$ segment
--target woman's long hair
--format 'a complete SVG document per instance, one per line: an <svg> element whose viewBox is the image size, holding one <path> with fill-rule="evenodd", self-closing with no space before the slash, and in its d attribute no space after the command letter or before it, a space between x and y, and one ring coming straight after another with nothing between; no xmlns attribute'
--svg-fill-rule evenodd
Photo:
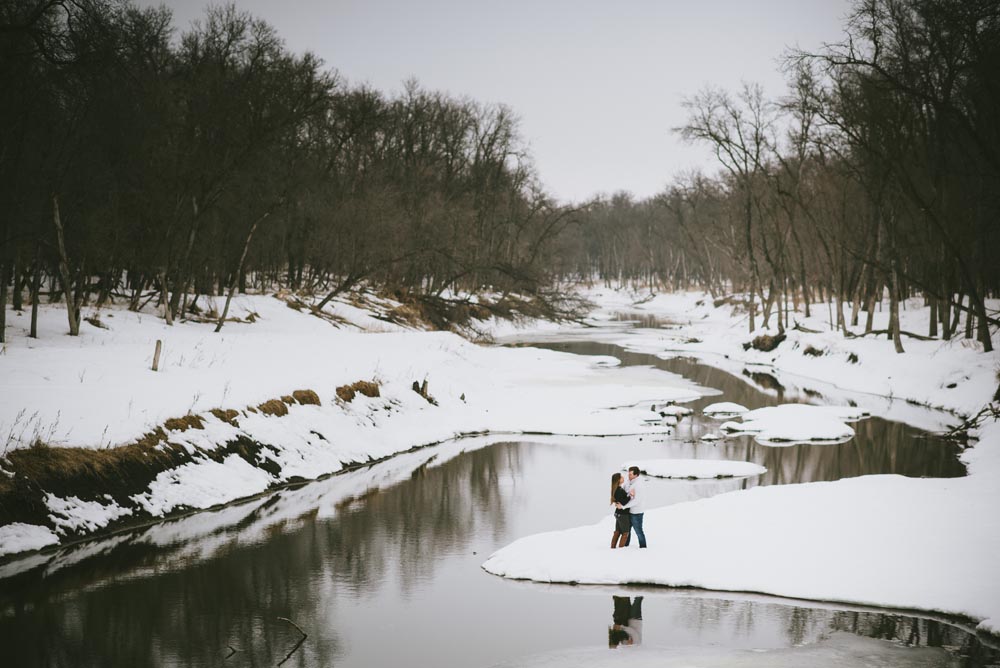
<svg viewBox="0 0 1000 668"><path fill-rule="evenodd" d="M621 482L622 477L621 473L617 472L612 475L611 480L611 503L614 504L615 502L615 491L619 486Z"/></svg>

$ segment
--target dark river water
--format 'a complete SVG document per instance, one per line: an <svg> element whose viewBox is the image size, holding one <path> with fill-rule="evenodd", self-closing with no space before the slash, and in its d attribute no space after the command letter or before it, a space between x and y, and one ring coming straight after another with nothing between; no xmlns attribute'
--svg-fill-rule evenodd
<svg viewBox="0 0 1000 668"><path fill-rule="evenodd" d="M594 523L606 514L607 477L627 459L671 457L732 459L759 462L769 470L758 478L700 481L649 480L650 505L674 503L750 486L825 480L876 473L928 476L964 476L955 446L904 425L873 418L854 424L857 436L846 444L764 447L745 436L713 444L695 439L715 425L701 418L687 418L671 436L604 439L556 437L519 441L469 439L402 455L372 467L332 477L211 513L203 513L0 567L0 664L7 666L406 666L577 665L576 651L596 665L630 659L609 648L609 627L642 596L642 646L623 651L660 650L679 665L984 666L1000 664L1000 653L966 631L960 621L888 611L695 590L553 586L507 581L487 574L479 567L491 552L526 534ZM752 408L781 402L781 392L760 378L752 382L688 360L662 361L598 343L570 343L545 346L585 354L613 354L627 364L652 364L723 392L687 405L697 408L715 401L735 401Z"/></svg>

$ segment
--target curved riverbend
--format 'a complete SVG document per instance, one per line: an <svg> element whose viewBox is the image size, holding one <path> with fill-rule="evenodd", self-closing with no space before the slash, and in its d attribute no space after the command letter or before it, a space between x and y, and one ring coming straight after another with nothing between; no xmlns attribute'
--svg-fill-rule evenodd
<svg viewBox="0 0 1000 668"><path fill-rule="evenodd" d="M504 581L480 570L486 555L521 536L594 522L607 512L604 496L607 475L625 460L664 457L732 459L759 463L769 470L760 477L723 480L662 480L650 488L659 506L747 487L891 472L914 476L955 476L964 474L953 446L901 424L872 419L856 423L856 440L838 446L806 445L767 449L745 435L713 444L696 439L701 418L683 421L672 437L588 438L544 437L500 443L497 438L469 439L408 453L371 467L279 492L242 504L71 547L20 569L0 584L0 641L12 666L101 666L113 657L118 665L217 665L229 655L240 665L279 663L302 637L285 617L309 634L284 665L389 666L570 665L566 659L601 662L622 597L643 596L643 645L678 661L699 657L724 665L763 649L762 659L823 665L851 653L882 652L896 665L986 666L1000 657L954 620L766 597L686 590L550 586ZM652 364L724 391L689 405L732 399L753 408L780 400L748 382L707 366L683 360L661 361L593 343L559 347L584 354L613 352L627 364Z"/></svg>

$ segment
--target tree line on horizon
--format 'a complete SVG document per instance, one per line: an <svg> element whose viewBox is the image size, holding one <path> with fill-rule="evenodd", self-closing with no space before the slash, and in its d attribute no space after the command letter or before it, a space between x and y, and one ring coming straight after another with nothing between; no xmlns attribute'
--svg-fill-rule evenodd
<svg viewBox="0 0 1000 668"><path fill-rule="evenodd" d="M533 294L544 290L550 243L568 221L567 210L556 205L542 190L510 109L424 89L410 80L399 93L387 94L366 85L349 85L312 54L291 53L273 27L232 5L209 7L200 21L178 35L167 7L140 9L130 0L0 0L0 223L0 342L4 332L4 305L66 300L70 334L79 333L81 306L117 300L139 310L153 299L169 323L197 308L198 295L232 295L234 290L287 288L320 294L322 302L365 281L399 294L431 297L458 289Z"/></svg>
<svg viewBox="0 0 1000 668"><path fill-rule="evenodd" d="M734 93L710 86L685 100L688 121L674 132L715 152L719 173L682 175L655 197L638 200L625 193L570 205L556 203L542 188L510 109L423 89L413 80L393 95L344 81L313 55L292 53L272 27L231 5L207 9L203 19L179 34L166 7L140 9L130 0L0 0L0 245L0 305L66 301L70 333L79 332L81 306L116 301L137 310L153 302L169 323L198 311L199 296L280 288L312 294L319 309L338 294L364 283L412 299L432 300L456 292L537 295L543 302L567 281L637 282L667 288L699 287L720 298L737 294L748 311L749 327L793 327L791 311L825 306L833 326L850 336L865 312L864 333L872 333L874 305L888 298L889 335L900 352L904 335L898 318L901 301L916 294L926 298L932 314L928 336L976 338L991 351L990 329L1000 324L985 304L1000 288L1000 56L1000 4L987 0L855 0L841 43L785 55L789 93L773 101L751 83Z"/></svg>
<svg viewBox="0 0 1000 668"><path fill-rule="evenodd" d="M888 334L902 352L901 330L898 305L908 296L923 295L931 309L928 336L950 338L961 332L992 350L990 333L1000 322L984 301L1000 292L1000 38L1000 3L988 0L856 0L845 26L845 39L813 53L792 50L784 59L789 85L786 97L769 101L760 87L749 83L734 93L710 86L685 101L688 121L674 132L713 151L721 168L717 175L685 174L654 197L638 200L623 192L599 199L584 211L580 225L564 235L561 272L566 276L658 285L668 288L699 286L718 296L733 291L748 295L749 330L763 326L791 327L789 310L803 307L807 314L819 303L828 306L832 325L850 336L862 310L868 314L863 332L872 333L874 305L888 297L890 316Z"/></svg>

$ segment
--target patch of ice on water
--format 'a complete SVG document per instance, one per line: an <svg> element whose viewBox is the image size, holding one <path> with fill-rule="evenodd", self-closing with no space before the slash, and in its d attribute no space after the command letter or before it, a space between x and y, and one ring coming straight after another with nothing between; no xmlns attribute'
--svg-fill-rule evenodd
<svg viewBox="0 0 1000 668"><path fill-rule="evenodd" d="M650 638L647 630L644 644L638 647L564 649L515 659L493 666L498 668L600 668L622 662L630 668L723 668L797 668L804 665L813 668L844 668L858 666L893 666L897 668L935 668L952 662L947 650L935 647L911 647L843 632L833 632L818 642L783 648L665 647L660 638Z"/></svg>
<svg viewBox="0 0 1000 668"><path fill-rule="evenodd" d="M493 553L483 565L484 570L504 577L549 582L597 584L637 584L700 587L718 590L759 592L781 596L962 614L992 624L1000 617L1000 581L996 577L995 555L1000 553L1000 516L985 510L997 507L998 493L992 477L974 474L964 478L920 479L894 475L871 475L828 482L764 486L646 510L644 523L649 549L608 550L607 541L614 531L614 519L610 514L594 525L526 536ZM907 508L906 519L886 521L885 508ZM914 582L913 573L931 573L936 577ZM740 545L740 559L733 559L732 545Z"/></svg>
<svg viewBox="0 0 1000 668"><path fill-rule="evenodd" d="M656 408L656 411L664 415L672 416L678 419L693 413L693 409L677 405L672 404L664 406Z"/></svg>
<svg viewBox="0 0 1000 668"><path fill-rule="evenodd" d="M723 418L739 415L747 412L748 408L739 404L731 402L718 402L705 407L702 412L705 416Z"/></svg>
<svg viewBox="0 0 1000 668"><path fill-rule="evenodd" d="M816 406L801 404L783 404L783 405L760 408L743 414L741 422L728 421L720 426L722 430L735 433L754 433L759 442L771 445L786 445L805 442L842 442L854 436L854 430L846 424L843 420L857 420L864 416L863 411L852 407L824 406Z"/></svg>
<svg viewBox="0 0 1000 668"><path fill-rule="evenodd" d="M649 476L661 478L704 478L743 477L764 474L768 469L749 462L725 460L681 459L654 459L627 462L623 469L633 466L637 466Z"/></svg>

